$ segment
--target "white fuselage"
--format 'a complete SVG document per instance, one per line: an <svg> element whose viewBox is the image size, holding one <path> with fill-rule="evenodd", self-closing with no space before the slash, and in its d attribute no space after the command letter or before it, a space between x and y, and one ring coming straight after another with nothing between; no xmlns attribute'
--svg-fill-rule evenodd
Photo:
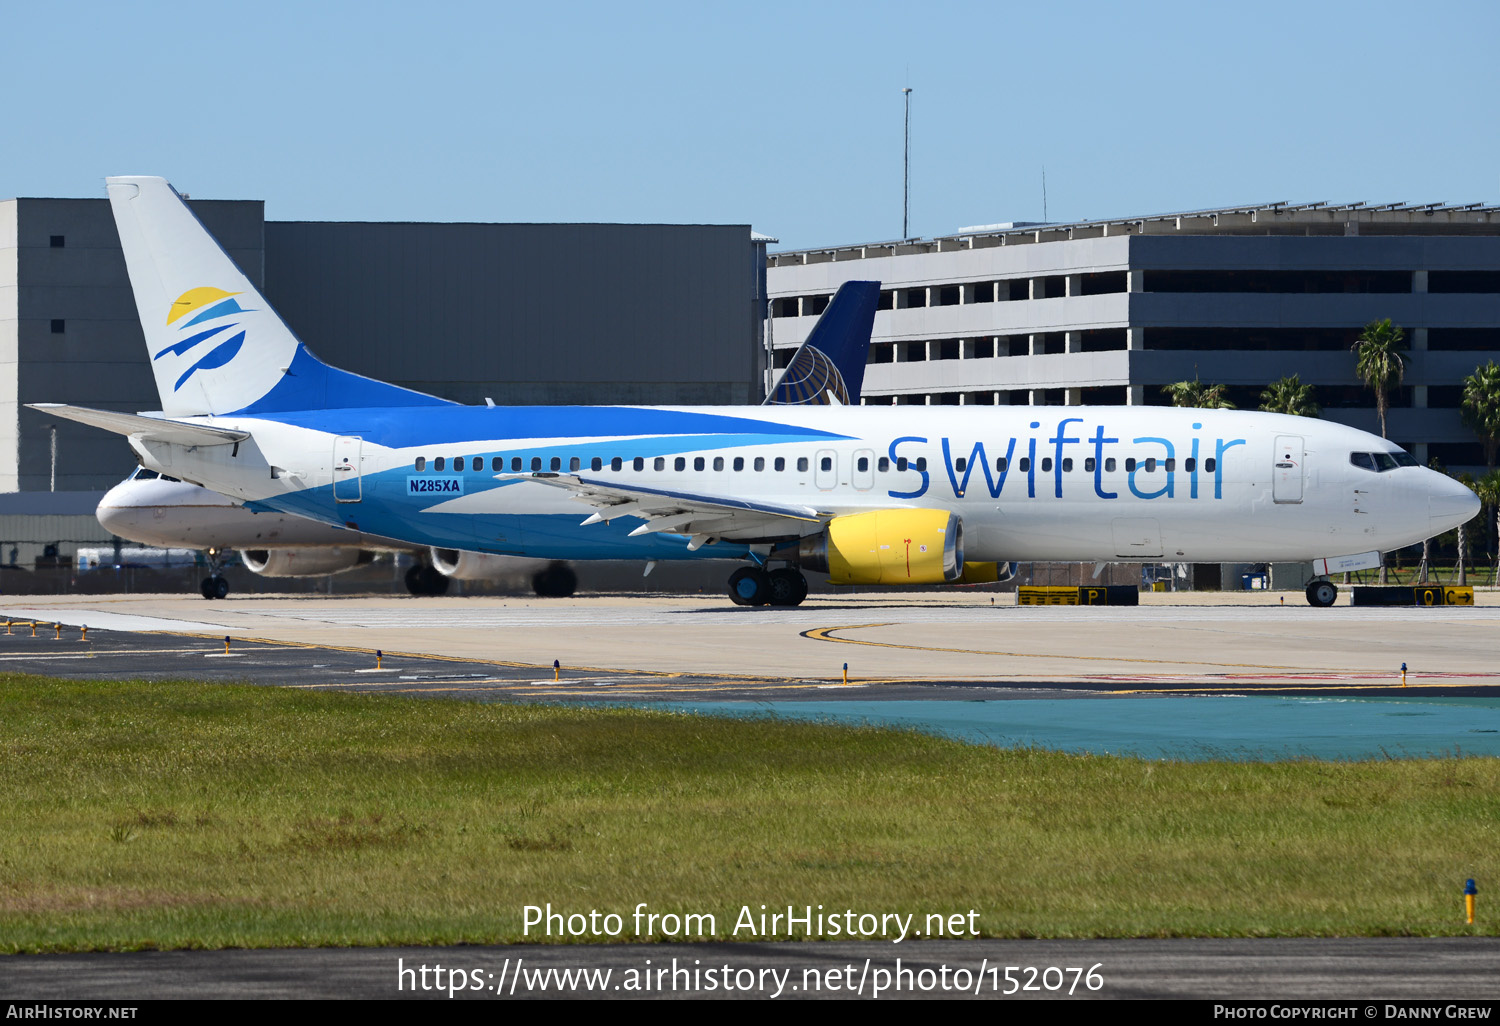
<svg viewBox="0 0 1500 1026"><path fill-rule="evenodd" d="M283 512L411 544L558 559L739 558L769 544L822 530L818 518L882 509L935 507L961 516L968 561L1042 560L1237 561L1300 560L1405 546L1449 529L1478 512L1473 493L1368 433L1325 421L1260 413L1146 407L446 408L331 410L271 417L179 418L249 432L252 439L234 446L132 441L145 465L250 503L252 509ZM589 484L807 510L806 522L753 515L726 516L699 549L667 531L631 537L631 515L582 527L591 510L562 491L526 477L536 471L574 476ZM1357 453L1400 455L1408 465L1368 470L1351 459Z"/></svg>
<svg viewBox="0 0 1500 1026"><path fill-rule="evenodd" d="M374 549L390 546L390 540L364 536L346 528L275 511L256 513L235 500L190 482L152 476L148 478L129 477L106 492L96 509L96 518L107 531L131 541L164 548L183 547L214 550L349 546Z"/></svg>

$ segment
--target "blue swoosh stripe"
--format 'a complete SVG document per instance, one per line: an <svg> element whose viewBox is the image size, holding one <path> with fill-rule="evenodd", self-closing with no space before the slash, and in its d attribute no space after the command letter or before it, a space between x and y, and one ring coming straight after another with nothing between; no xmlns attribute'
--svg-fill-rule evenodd
<svg viewBox="0 0 1500 1026"><path fill-rule="evenodd" d="M622 437L632 445L640 442L630 436L689 436L681 441L685 452L693 436L780 436L774 440L788 442L847 438L839 433L759 417L693 411L622 407L469 407L448 405L424 408L419 417L406 409L315 409L267 414L269 420L340 434L357 434L372 442L392 448L441 445L447 448L472 443L497 445L509 439L546 442L558 438L599 438L605 441L575 444L597 450ZM651 452L619 452L619 456L661 454L659 450ZM526 455L540 455L535 449L527 447Z"/></svg>
<svg viewBox="0 0 1500 1026"><path fill-rule="evenodd" d="M197 334L163 349L154 356L153 360L159 359L163 356L169 354L180 355L204 340L209 338L216 334L234 327L235 323L226 324Z"/></svg>
<svg viewBox="0 0 1500 1026"><path fill-rule="evenodd" d="M174 387L174 391L179 390L188 378L199 370L215 369L228 363L239 351L244 341L246 332L242 330L232 338L218 346L191 367L179 378Z"/></svg>
<svg viewBox="0 0 1500 1026"><path fill-rule="evenodd" d="M181 327L185 329L201 322L236 313L252 312L241 307L235 299L231 298L220 302L198 314Z"/></svg>

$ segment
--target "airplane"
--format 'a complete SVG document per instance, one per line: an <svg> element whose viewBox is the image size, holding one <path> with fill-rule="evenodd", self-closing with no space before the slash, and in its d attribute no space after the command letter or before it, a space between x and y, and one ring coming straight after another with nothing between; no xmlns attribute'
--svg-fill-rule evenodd
<svg viewBox="0 0 1500 1026"><path fill-rule="evenodd" d="M1381 553L1454 528L1480 511L1476 495L1378 436L1339 424L1270 413L1161 407L468 407L337 369L319 361L290 331L163 178L120 176L106 181L163 408L135 415L57 404L34 404L37 409L124 435L145 467L219 491L258 511L288 513L413 544L554 559L724 559L742 564L728 577L728 597L737 604L795 606L806 596L805 570L827 573L833 583L937 585L986 576L1002 561L1187 562L1313 561L1317 577L1306 589L1311 605L1332 605L1338 590L1325 575L1379 565Z"/></svg>
<svg viewBox="0 0 1500 1026"><path fill-rule="evenodd" d="M412 595L446 594L450 581L529 579L534 592L541 597L567 597L577 588L577 575L567 562L412 545L282 513L257 513L229 497L144 467L139 467L105 494L96 509L96 519L114 535L149 546L201 548L208 554L209 574L199 585L204 599L223 599L228 595L229 583L221 572L223 552L238 549L245 568L265 577L320 576L349 570L368 562L377 551L408 552L417 558L405 574L405 585ZM879 282L852 281L842 284L761 405L851 405L859 402L875 313L879 302Z"/></svg>

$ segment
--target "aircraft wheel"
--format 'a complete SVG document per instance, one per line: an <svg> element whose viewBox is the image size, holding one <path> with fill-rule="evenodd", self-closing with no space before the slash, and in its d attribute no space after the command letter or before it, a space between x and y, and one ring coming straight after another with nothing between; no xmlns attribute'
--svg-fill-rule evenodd
<svg viewBox="0 0 1500 1026"><path fill-rule="evenodd" d="M787 567L768 573L771 592L770 604L777 606L795 607L805 599L808 590L807 581L801 572L793 568Z"/></svg>
<svg viewBox="0 0 1500 1026"><path fill-rule="evenodd" d="M769 575L758 567L742 567L734 572L728 580L728 595L735 604L747 606L756 606L766 604L771 598L772 593Z"/></svg>
<svg viewBox="0 0 1500 1026"><path fill-rule="evenodd" d="M203 598L207 600L214 600L213 577L206 577L200 583L200 593Z"/></svg>
<svg viewBox="0 0 1500 1026"><path fill-rule="evenodd" d="M448 591L450 580L430 565L415 564L406 571L404 582L410 594L417 597L443 595Z"/></svg>
<svg viewBox="0 0 1500 1026"><path fill-rule="evenodd" d="M426 587L423 576L424 566L420 564L413 564L406 572L404 578L405 585L410 594L414 596L421 596L426 594Z"/></svg>
<svg viewBox="0 0 1500 1026"><path fill-rule="evenodd" d="M1306 595L1309 604L1315 607L1329 607L1333 605L1338 595L1338 589L1332 582L1325 580L1316 580L1307 584Z"/></svg>
<svg viewBox="0 0 1500 1026"><path fill-rule="evenodd" d="M541 597L569 597L576 591L577 577L573 570L564 563L554 563L533 577L534 592Z"/></svg>
<svg viewBox="0 0 1500 1026"><path fill-rule="evenodd" d="M423 594L431 596L440 596L446 594L452 581L432 566L423 566L422 573Z"/></svg>
<svg viewBox="0 0 1500 1026"><path fill-rule="evenodd" d="M205 599L213 600L226 598L229 591L228 581L221 576L215 575L203 579L200 586L200 592Z"/></svg>

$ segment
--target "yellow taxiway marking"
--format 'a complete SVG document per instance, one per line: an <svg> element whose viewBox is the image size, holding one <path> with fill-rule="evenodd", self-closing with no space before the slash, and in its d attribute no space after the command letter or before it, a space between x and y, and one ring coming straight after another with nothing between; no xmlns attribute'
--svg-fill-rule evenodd
<svg viewBox="0 0 1500 1026"><path fill-rule="evenodd" d="M801 636L811 640L905 650L1026 659L1054 659L1114 663L1134 663L1158 665L1184 665L1269 670L1306 671L1306 667L1289 665L1230 662L1215 662L1199 659L1162 659L1138 657L1082 655L1054 653L1038 653L928 646L868 640L833 636L834 632L897 626L891 623L870 623L818 628L801 632Z"/></svg>

